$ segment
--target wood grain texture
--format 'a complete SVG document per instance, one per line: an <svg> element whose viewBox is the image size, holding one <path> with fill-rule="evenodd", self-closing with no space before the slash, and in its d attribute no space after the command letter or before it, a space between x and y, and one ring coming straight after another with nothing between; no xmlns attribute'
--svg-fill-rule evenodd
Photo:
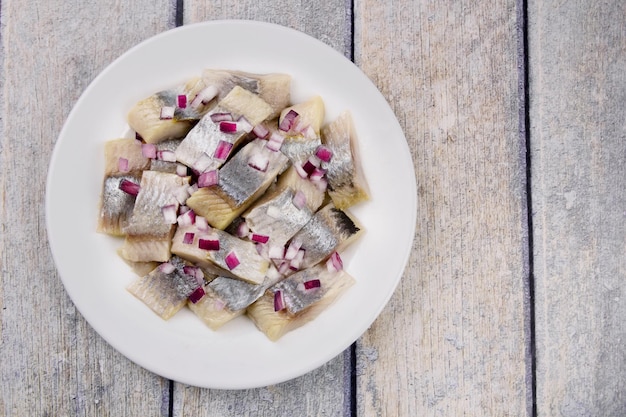
<svg viewBox="0 0 626 417"><path fill-rule="evenodd" d="M168 416L170 383L129 362L99 337L75 309L65 291L52 261L46 238L43 204L48 163L55 140L68 113L86 86L107 64L136 43L173 25L173 6L170 1L98 2L81 3L43 0L30 2L27 7L21 1L7 0L1 2L1 61L0 177L1 209L0 257L2 275L0 281L0 416L70 416L123 415Z"/></svg>
<svg viewBox="0 0 626 417"><path fill-rule="evenodd" d="M532 176L537 345L537 404L539 416L626 416L626 247L626 119L623 112L626 99L626 3L618 0L593 3L531 0L529 4L530 105Z"/></svg>
<svg viewBox="0 0 626 417"><path fill-rule="evenodd" d="M212 417L241 416L334 416L350 415L350 352L346 351L325 365L299 378L280 384L259 389L239 391L224 391L200 389L176 383L174 391L174 416L193 415ZM228 19L240 19L264 21L290 27L308 34L328 44L348 56L351 48L351 27L350 22L351 10L348 3L343 0L336 0L320 3L305 3L288 0L284 0L263 4L256 1L219 1L185 0L184 5L184 23L188 24L207 20Z"/></svg>
<svg viewBox="0 0 626 417"><path fill-rule="evenodd" d="M364 0L355 3L355 61L387 97L405 132L414 160L418 186L418 221L413 251L404 278L387 308L359 342L357 349L357 400L359 416L525 416L531 415L531 378L526 355L528 342L527 295L525 290L528 277L524 141L519 132L517 21L516 1L468 2L405 1L387 2Z"/></svg>

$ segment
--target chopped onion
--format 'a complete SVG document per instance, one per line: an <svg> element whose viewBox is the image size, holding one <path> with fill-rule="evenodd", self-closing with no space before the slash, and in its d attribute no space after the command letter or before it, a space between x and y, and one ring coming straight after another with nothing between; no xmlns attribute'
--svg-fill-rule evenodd
<svg viewBox="0 0 626 417"><path fill-rule="evenodd" d="M298 190L294 196L292 200L293 205L299 209L301 209L306 206L307 201L306 196L301 190Z"/></svg>
<svg viewBox="0 0 626 417"><path fill-rule="evenodd" d="M268 255L270 259L284 259L285 254L285 250L284 246L272 245L270 245Z"/></svg>
<svg viewBox="0 0 626 417"><path fill-rule="evenodd" d="M286 250L285 253L284 259L288 260L292 260L297 256L300 249L301 249L302 244L303 243L298 240L292 240Z"/></svg>
<svg viewBox="0 0 626 417"><path fill-rule="evenodd" d="M333 252L328 260L327 259L326 265L329 272L335 272L339 271L343 269L343 262L338 252Z"/></svg>
<svg viewBox="0 0 626 417"><path fill-rule="evenodd" d="M257 152L252 154L248 160L248 165L253 168L259 171L264 172L266 171L269 165L269 156L262 152Z"/></svg>
<svg viewBox="0 0 626 417"><path fill-rule="evenodd" d="M207 250L216 251L220 249L220 244L219 239L199 239L198 242L198 247L203 250Z"/></svg>
<svg viewBox="0 0 626 417"><path fill-rule="evenodd" d="M166 263L162 263L159 265L159 269L162 273L167 274L174 272L175 268L176 267L172 264L168 262L164 262Z"/></svg>
<svg viewBox="0 0 626 417"><path fill-rule="evenodd" d="M195 304L196 303L205 295L205 291L204 291L203 287L200 286L195 290L188 296L189 301L190 301Z"/></svg>
<svg viewBox="0 0 626 417"><path fill-rule="evenodd" d="M307 178L308 178L309 173L306 172L303 167L301 163L294 163L293 165L296 171L300 177L304 179Z"/></svg>
<svg viewBox="0 0 626 417"><path fill-rule="evenodd" d="M149 144L146 143L142 144L142 155L146 158L152 159L156 159L157 155L157 148L155 144Z"/></svg>
<svg viewBox="0 0 626 417"><path fill-rule="evenodd" d="M275 133L272 133L267 142L266 147L267 148L273 151L279 151L284 141L284 137L278 133L274 132Z"/></svg>
<svg viewBox="0 0 626 417"><path fill-rule="evenodd" d="M209 226L207 221L205 217L196 215L195 220L195 225L198 230L207 232L208 230L209 232Z"/></svg>
<svg viewBox="0 0 626 417"><path fill-rule="evenodd" d="M216 123L224 121L234 121L233 117L231 113L221 112L215 112L217 113L212 113L210 116L211 120Z"/></svg>
<svg viewBox="0 0 626 417"><path fill-rule="evenodd" d="M181 177L186 177L188 174L188 168L186 165L179 163L178 163L176 167L176 174Z"/></svg>
<svg viewBox="0 0 626 417"><path fill-rule="evenodd" d="M230 152L233 146L233 144L222 140L220 140L214 154L214 158L223 161L227 159Z"/></svg>
<svg viewBox="0 0 626 417"><path fill-rule="evenodd" d="M199 285L202 285L204 282L204 274L200 268L195 266L187 265L186 264L183 268L183 272L187 275L194 277Z"/></svg>
<svg viewBox="0 0 626 417"><path fill-rule="evenodd" d="M187 96L185 95L178 95L177 98L177 103L178 107L183 109L186 108L187 104Z"/></svg>
<svg viewBox="0 0 626 417"><path fill-rule="evenodd" d="M323 145L320 145L317 149L315 153L315 154L321 161L326 162L330 162L330 161L332 157L333 153L331 149Z"/></svg>
<svg viewBox="0 0 626 417"><path fill-rule="evenodd" d="M251 123L243 116L241 116L237 121L237 129L244 132L249 133L253 130L253 127Z"/></svg>
<svg viewBox="0 0 626 417"><path fill-rule="evenodd" d="M237 122L227 121L224 121L220 122L219 127L220 131L226 133L232 133L237 132L238 128Z"/></svg>
<svg viewBox="0 0 626 417"><path fill-rule="evenodd" d="M257 137L263 139L267 137L270 132L263 124L259 124L253 128L252 131L255 135Z"/></svg>
<svg viewBox="0 0 626 417"><path fill-rule="evenodd" d="M304 249L299 249L296 255L291 260L289 265L291 269L296 271L299 270L302 264L304 257L305 253Z"/></svg>
<svg viewBox="0 0 626 417"><path fill-rule="evenodd" d="M287 273L290 269L289 261L282 261L278 266L278 272L283 275Z"/></svg>
<svg viewBox="0 0 626 417"><path fill-rule="evenodd" d="M325 177L323 177L318 180L314 180L312 181L317 187L321 192L325 192L327 188L328 184L328 182Z"/></svg>
<svg viewBox="0 0 626 417"><path fill-rule="evenodd" d="M285 308L285 304L283 294L281 290L277 290L274 294L274 311L280 311L284 309Z"/></svg>
<svg viewBox="0 0 626 417"><path fill-rule="evenodd" d="M184 227L193 225L195 222L196 216L194 211L192 210L188 210L178 216L177 221L178 225Z"/></svg>
<svg viewBox="0 0 626 417"><path fill-rule="evenodd" d="M240 263L239 259L234 251L231 251L225 258L225 262L229 269L232 270L237 267Z"/></svg>
<svg viewBox="0 0 626 417"><path fill-rule="evenodd" d="M270 236L258 234L253 233L250 235L250 239L255 242L262 243L264 244L268 242Z"/></svg>
<svg viewBox="0 0 626 417"><path fill-rule="evenodd" d="M285 131L289 131L292 127L293 126L296 119L299 115L297 112L292 109L286 114L280 123L279 128L280 130Z"/></svg>
<svg viewBox="0 0 626 417"><path fill-rule="evenodd" d="M219 175L218 170L210 170L212 171L203 172L198 178L197 183L199 188L207 187L217 185L219 181Z"/></svg>
<svg viewBox="0 0 626 417"><path fill-rule="evenodd" d="M249 235L249 228L246 222L245 221L241 221L237 226L235 233L237 237L243 238Z"/></svg>
<svg viewBox="0 0 626 417"><path fill-rule="evenodd" d="M118 160L118 169L119 171L124 173L129 172L129 163L128 159L121 157L119 157Z"/></svg>
<svg viewBox="0 0 626 417"><path fill-rule="evenodd" d="M312 181L320 181L324 176L326 172L324 169L320 168L316 168L310 173L309 177L311 180Z"/></svg>
<svg viewBox="0 0 626 417"><path fill-rule="evenodd" d="M314 158L310 158L302 165L302 169L307 173L307 176L310 176L315 170L319 166L314 162L316 162Z"/></svg>
<svg viewBox="0 0 626 417"><path fill-rule="evenodd" d="M198 109L201 105L208 104L218 93L217 88L211 85L205 88L198 93L192 101L191 104L192 107Z"/></svg>
<svg viewBox="0 0 626 417"><path fill-rule="evenodd" d="M157 151L157 159L167 162L176 162L176 157L174 152L169 150L161 150Z"/></svg>
<svg viewBox="0 0 626 417"><path fill-rule="evenodd" d="M173 119L175 111L175 107L173 106L164 106L161 108L160 115L160 119L163 120L169 120Z"/></svg>
<svg viewBox="0 0 626 417"><path fill-rule="evenodd" d="M195 235L195 233L191 232L186 232L183 238L183 243L186 244L193 244Z"/></svg>
<svg viewBox="0 0 626 417"><path fill-rule="evenodd" d="M258 254L265 259L267 259L269 258L268 254L269 248L267 244L261 243L256 243L255 246L256 249Z"/></svg>
<svg viewBox="0 0 626 417"><path fill-rule="evenodd" d="M203 152L201 156L194 162L192 166L198 173L202 173L203 172L210 166L214 159L210 157L210 156Z"/></svg>
<svg viewBox="0 0 626 417"><path fill-rule="evenodd" d="M303 284L305 290L309 290L322 287L321 286L321 281L318 279L314 279L306 281Z"/></svg>
<svg viewBox="0 0 626 417"><path fill-rule="evenodd" d="M197 190L198 192L198 186L196 182L188 187L187 188L187 192L189 196L193 195Z"/></svg>
<svg viewBox="0 0 626 417"><path fill-rule="evenodd" d="M169 224L175 224L177 221L177 205L173 204L169 204L162 207L161 210L166 223Z"/></svg>
<svg viewBox="0 0 626 417"><path fill-rule="evenodd" d="M119 184L119 189L128 194L135 196L139 193L140 189L140 185L128 180L124 179L122 179Z"/></svg>

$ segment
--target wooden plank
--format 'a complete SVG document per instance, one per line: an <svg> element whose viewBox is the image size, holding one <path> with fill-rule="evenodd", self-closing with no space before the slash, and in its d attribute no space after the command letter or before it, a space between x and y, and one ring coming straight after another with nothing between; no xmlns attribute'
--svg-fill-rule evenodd
<svg viewBox="0 0 626 417"><path fill-rule="evenodd" d="M619 0L595 3L530 0L529 4L530 102L532 178L537 345L537 407L539 416L626 416L626 302L626 122L624 116L626 97L626 33L624 26L626 3Z"/></svg>
<svg viewBox="0 0 626 417"><path fill-rule="evenodd" d="M176 383L174 391L174 416L193 415L214 416L218 417L270 415L285 416L336 416L349 415L350 407L349 383L350 379L350 363L349 350L325 365L299 378L280 384L258 389L239 391L224 391L200 389ZM218 19L243 19L265 21L282 25L302 31L323 41L344 54L349 55L351 41L349 17L350 13L344 0L336 0L319 3L306 3L284 0L264 4L254 1L223 1L217 2L198 0L185 0L184 23L190 23Z"/></svg>
<svg viewBox="0 0 626 417"><path fill-rule="evenodd" d="M399 1L391 3L369 0L355 2L355 62L365 71L388 99L404 129L414 159L418 186L418 221L413 251L402 281L390 304L357 345L357 399L359 416L530 416L532 407L531 379L528 359L529 326L526 289L528 273L524 140L519 131L518 50L516 1L471 2Z"/></svg>
<svg viewBox="0 0 626 417"><path fill-rule="evenodd" d="M2 1L2 27L0 125L0 211L2 230L0 234L1 273L0 286L0 416L19 416L168 415L169 399L169 382L146 371L127 360L101 339L74 308L57 274L47 245L43 206L46 176L51 151L63 123L71 108L89 82L112 60L139 41L173 26L174 11L172 2L151 0L115 3L93 2L80 6L74 3L55 0L38 0L27 5L18 1Z"/></svg>

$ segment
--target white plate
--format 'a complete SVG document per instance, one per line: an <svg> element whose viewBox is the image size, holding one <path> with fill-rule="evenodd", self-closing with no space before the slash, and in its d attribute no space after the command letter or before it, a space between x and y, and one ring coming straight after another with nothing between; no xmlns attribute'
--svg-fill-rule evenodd
<svg viewBox="0 0 626 417"><path fill-rule="evenodd" d="M71 112L58 138L50 164L46 198L46 221L52 253L66 290L82 315L107 342L135 363L161 376L195 386L224 389L244 389L279 383L307 373L330 360L352 344L371 325L388 301L402 276L413 243L416 215L416 191L414 171L407 143L397 120L380 92L356 66L329 46L305 34L277 25L248 21L215 21L185 26L162 33L132 48L106 68L83 93ZM134 103L149 95L200 73L203 68L225 68L256 72L286 72L293 76L292 98L295 103L319 93L325 101L328 122L345 109L351 110L360 141L362 160L372 195L372 200L351 210L367 229L366 235L343 255L346 269L358 282L315 320L271 343L246 317L240 317L216 332L209 329L186 308L168 321L162 320L124 289L135 277L116 253L121 241L95 232L103 172L103 143L117 137L127 130L125 115Z"/></svg>

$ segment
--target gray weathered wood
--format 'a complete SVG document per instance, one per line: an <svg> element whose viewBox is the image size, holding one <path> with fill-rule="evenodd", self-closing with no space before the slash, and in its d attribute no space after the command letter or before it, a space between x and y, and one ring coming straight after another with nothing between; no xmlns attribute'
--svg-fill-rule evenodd
<svg viewBox="0 0 626 417"><path fill-rule="evenodd" d="M0 212L1 220L0 247L2 276L0 282L0 416L67 416L122 415L167 416L169 404L169 382L150 373L131 363L100 338L75 309L64 289L53 264L46 240L43 204L48 163L55 140L69 111L85 87L103 68L124 51L145 38L173 26L174 10L171 1L96 2L74 3L62 1L39 0L27 4L17 1L1 2L2 27L0 125Z"/></svg>
<svg viewBox="0 0 626 417"><path fill-rule="evenodd" d="M528 274L524 142L519 132L517 20L516 2L440 2L414 1L384 2L365 0L355 3L355 62L370 76L389 101L403 127L414 158L418 187L418 218L415 244L406 273L390 304L357 345L357 393L358 416L530 416L531 412L531 385L527 358L528 332L526 283Z"/></svg>
<svg viewBox="0 0 626 417"><path fill-rule="evenodd" d="M536 311L537 363L537 404L539 416L621 416L626 415L626 258L626 119L624 109L626 101L626 3L618 0L594 3L531 0L529 6L530 105Z"/></svg>
<svg viewBox="0 0 626 417"><path fill-rule="evenodd" d="M265 388L241 391L224 391L200 389L175 383L174 398L174 415L229 416L336 416L349 415L350 405L349 385L350 377L349 352L345 352L320 368L294 380ZM188 24L206 20L225 19L249 19L276 23L299 30L319 39L345 54L349 54L351 41L349 17L351 11L344 9L348 4L341 0L328 1L321 4L282 0L264 5L256 1L224 1L214 2L187 0L185 4L184 22Z"/></svg>

